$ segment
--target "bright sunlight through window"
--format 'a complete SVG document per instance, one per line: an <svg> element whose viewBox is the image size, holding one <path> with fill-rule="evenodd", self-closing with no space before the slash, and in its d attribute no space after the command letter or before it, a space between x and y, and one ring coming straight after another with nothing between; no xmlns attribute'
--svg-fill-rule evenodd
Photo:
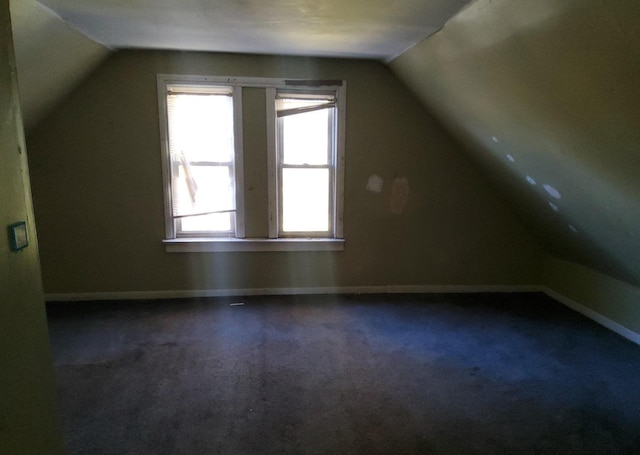
<svg viewBox="0 0 640 455"><path fill-rule="evenodd" d="M343 217L345 125L346 80L310 80L199 75L157 74L157 82L161 140L166 237L162 240L168 252L327 251L342 251L344 247Z"/></svg>
<svg viewBox="0 0 640 455"><path fill-rule="evenodd" d="M335 116L336 104L334 95L282 93L277 94L276 107L278 122L278 147L279 209L280 235L332 236L334 191L333 186L333 176L335 149Z"/></svg>
<svg viewBox="0 0 640 455"><path fill-rule="evenodd" d="M233 103L231 87L169 86L167 102L170 157L171 155L171 180L173 217L177 236L192 235L232 234L235 226Z"/></svg>

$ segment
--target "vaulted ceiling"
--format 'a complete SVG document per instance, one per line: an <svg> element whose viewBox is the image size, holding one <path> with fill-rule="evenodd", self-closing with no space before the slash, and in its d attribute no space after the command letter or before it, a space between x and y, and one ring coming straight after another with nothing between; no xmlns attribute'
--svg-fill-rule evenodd
<svg viewBox="0 0 640 455"><path fill-rule="evenodd" d="M187 0L180 2L168 0L11 0L11 7L22 105L27 129L31 128L111 53L121 48L145 48L370 58L385 61L466 148L472 158L500 190L547 251L636 285L640 285L640 3L636 0L460 0L348 1L326 0Z"/></svg>

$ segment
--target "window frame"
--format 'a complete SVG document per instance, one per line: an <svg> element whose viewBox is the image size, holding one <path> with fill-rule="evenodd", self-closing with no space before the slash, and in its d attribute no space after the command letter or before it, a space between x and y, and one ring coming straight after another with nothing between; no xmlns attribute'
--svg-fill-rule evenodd
<svg viewBox="0 0 640 455"><path fill-rule="evenodd" d="M276 90L276 99L273 104L276 111L275 149L276 181L277 197L275 203L277 210L277 238L330 238L334 237L335 227L336 171L337 143L337 121L338 117L336 96L335 91L319 90L281 90ZM328 136L326 155L327 164L293 164L285 162L284 153L284 117L277 114L277 100L281 97L293 98L297 96L301 98L308 96L310 100L314 97L320 99L333 98L333 105L327 118ZM326 231L284 231L284 190L283 186L285 169L327 169L329 174L328 189L328 200L327 215L328 227Z"/></svg>
<svg viewBox="0 0 640 455"><path fill-rule="evenodd" d="M343 228L344 186L344 165L346 110L346 80L317 80L168 74L157 74L157 83L162 159L164 205L165 209L165 238L163 242L166 252L238 252L261 251L343 251L345 242ZM166 97L167 85L224 86L233 88L236 210L236 236L211 236L208 232L201 235L177 236L173 219L169 141ZM276 131L275 95L278 90L289 91L334 91L336 99L336 139L332 188L333 192L332 201L333 206L332 235L319 238L310 234L291 237L278 236L277 211L277 181L275 173ZM265 88L267 132L267 164L268 180L266 190L268 194L268 238L245 238L245 225L243 140L242 88Z"/></svg>
<svg viewBox="0 0 640 455"><path fill-rule="evenodd" d="M225 78L191 75L176 75L158 74L157 79L158 101L159 110L163 176L163 187L165 218L165 231L166 239L225 237L244 238L245 234L244 221L244 193L242 143L242 92L241 87L226 83ZM169 129L167 98L168 91L171 86L182 86L210 88L228 88L231 92L233 108L234 160L233 164L235 199L235 215L233 219L235 225L230 232L220 232L206 231L183 233L179 227L182 219L173 215L172 168Z"/></svg>
<svg viewBox="0 0 640 455"><path fill-rule="evenodd" d="M305 84L303 80L294 85L267 88L267 118L269 185L269 237L273 239L302 238L314 238L343 239L344 183L345 121L345 101L346 81L319 81L320 83L311 83ZM280 205L282 197L281 172L282 168L279 141L279 124L276 113L276 101L278 93L320 95L333 94L335 98L335 110L333 114L333 130L330 170L330 185L329 218L330 226L328 232L297 232L287 233L282 231L282 213ZM295 167L303 168L303 165Z"/></svg>

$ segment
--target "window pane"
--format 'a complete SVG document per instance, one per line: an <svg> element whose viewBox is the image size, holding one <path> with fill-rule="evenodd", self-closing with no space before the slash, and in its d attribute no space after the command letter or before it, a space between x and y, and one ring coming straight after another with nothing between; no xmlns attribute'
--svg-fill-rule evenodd
<svg viewBox="0 0 640 455"><path fill-rule="evenodd" d="M304 164L321 165L329 163L329 148L330 126L329 117L334 108L327 108L314 111L286 116L279 119L282 123L282 130L283 164Z"/></svg>
<svg viewBox="0 0 640 455"><path fill-rule="evenodd" d="M215 166L193 165L186 162L179 166L179 170L173 184L174 216L182 216L192 214L201 214L215 211L230 210L235 209L233 184L230 166ZM202 227L192 230L216 231L220 230L230 231L229 217L226 213L224 226L221 230L220 217L202 216L196 217L197 225ZM209 229L203 224L208 220L213 223ZM193 225L187 222L188 227ZM183 221L183 230L185 225Z"/></svg>
<svg viewBox="0 0 640 455"><path fill-rule="evenodd" d="M167 95L169 138L171 161L173 214L176 218L177 233L194 232L204 233L209 232L229 233L235 230L235 215L231 213L210 213L235 209L235 193L233 175L234 148L233 99L228 93L214 94L211 87L193 87L177 87L182 93L171 93Z"/></svg>
<svg viewBox="0 0 640 455"><path fill-rule="evenodd" d="M172 153L183 153L191 161L203 161L226 162L232 161L234 152L233 129L233 104L232 97L223 95L181 95L168 95L169 111L169 129Z"/></svg>
<svg viewBox="0 0 640 455"><path fill-rule="evenodd" d="M228 232L232 232L233 220L233 213L222 213L220 214L215 214L203 216L189 217L182 218L180 222L181 224L181 232L207 232L211 231Z"/></svg>
<svg viewBox="0 0 640 455"><path fill-rule="evenodd" d="M329 169L316 169L284 168L282 172L282 232L329 232L329 226L330 176Z"/></svg>

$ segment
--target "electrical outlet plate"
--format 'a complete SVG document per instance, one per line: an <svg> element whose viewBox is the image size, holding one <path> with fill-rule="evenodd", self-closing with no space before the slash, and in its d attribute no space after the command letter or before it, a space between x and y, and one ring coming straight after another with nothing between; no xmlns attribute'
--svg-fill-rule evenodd
<svg viewBox="0 0 640 455"><path fill-rule="evenodd" d="M9 226L9 230L11 250L16 251L20 251L28 246L28 233L26 223L25 221L21 221L13 224Z"/></svg>

